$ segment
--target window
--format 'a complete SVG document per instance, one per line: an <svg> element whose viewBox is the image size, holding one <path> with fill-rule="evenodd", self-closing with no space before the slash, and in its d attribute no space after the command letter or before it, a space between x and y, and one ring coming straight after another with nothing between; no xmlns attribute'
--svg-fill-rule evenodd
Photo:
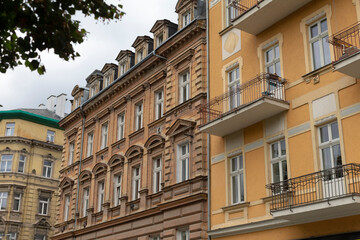
<svg viewBox="0 0 360 240"><path fill-rule="evenodd" d="M24 155L20 155L19 157L18 170L19 173L24 173L25 169L25 165L26 157Z"/></svg>
<svg viewBox="0 0 360 240"><path fill-rule="evenodd" d="M106 75L108 76L105 76L104 87L105 88L110 85L110 75Z"/></svg>
<svg viewBox="0 0 360 240"><path fill-rule="evenodd" d="M180 97L179 98L179 102L182 103L188 100L190 96L190 74L188 70L180 74L179 79L179 93Z"/></svg>
<svg viewBox="0 0 360 240"><path fill-rule="evenodd" d="M47 130L47 136L46 141L53 143L55 139L55 132L50 130Z"/></svg>
<svg viewBox="0 0 360 240"><path fill-rule="evenodd" d="M68 161L68 165L71 165L73 163L74 157L74 142L71 142L69 145L69 152Z"/></svg>
<svg viewBox="0 0 360 240"><path fill-rule="evenodd" d="M0 210L5 210L7 206L7 202L8 192L0 192Z"/></svg>
<svg viewBox="0 0 360 240"><path fill-rule="evenodd" d="M114 176L114 206L116 206L120 205L121 189L121 181L122 179L120 174Z"/></svg>
<svg viewBox="0 0 360 240"><path fill-rule="evenodd" d="M236 68L228 72L228 85L230 96L229 101L230 99L230 110L240 106L241 105L240 86L239 67Z"/></svg>
<svg viewBox="0 0 360 240"><path fill-rule="evenodd" d="M190 15L190 11L185 12L182 16L182 27L183 27L187 26L190 22L190 17L191 19Z"/></svg>
<svg viewBox="0 0 360 240"><path fill-rule="evenodd" d="M75 108L79 107L79 98L76 98L75 101Z"/></svg>
<svg viewBox="0 0 360 240"><path fill-rule="evenodd" d="M233 2L233 0L228 0L224 1L226 2L225 10L226 14L225 13L226 17L226 26L224 27L227 27L231 25L232 24L232 20L239 16L239 11L235 9L235 8L230 5L231 2Z"/></svg>
<svg viewBox="0 0 360 240"><path fill-rule="evenodd" d="M157 192L161 191L161 184L162 166L161 161L162 161L161 157L160 157L153 159L153 193L157 193Z"/></svg>
<svg viewBox="0 0 360 240"><path fill-rule="evenodd" d="M163 115L163 104L164 100L163 95L163 90L161 90L155 93L155 120L156 120L162 117Z"/></svg>
<svg viewBox="0 0 360 240"><path fill-rule="evenodd" d="M41 215L47 215L48 213L49 202L49 198L41 197L39 199L39 212L37 212Z"/></svg>
<svg viewBox="0 0 360 240"><path fill-rule="evenodd" d="M191 239L189 237L189 230L178 230L176 236L176 240L187 240Z"/></svg>
<svg viewBox="0 0 360 240"><path fill-rule="evenodd" d="M1 172L10 172L12 168L12 164L13 156L12 154L4 154L1 156L0 171Z"/></svg>
<svg viewBox="0 0 360 240"><path fill-rule="evenodd" d="M177 182L180 182L185 181L189 179L189 143L186 143L178 146L177 159Z"/></svg>
<svg viewBox="0 0 360 240"><path fill-rule="evenodd" d="M342 159L340 145L338 126L338 122L334 122L323 126L319 128L319 137L320 143L319 145L322 162L322 166L323 170L334 168L342 166ZM335 178L342 177L342 171L337 171L335 177ZM331 178L330 171L328 178Z"/></svg>
<svg viewBox="0 0 360 240"><path fill-rule="evenodd" d="M65 195L64 210L64 221L68 221L70 206L70 195Z"/></svg>
<svg viewBox="0 0 360 240"><path fill-rule="evenodd" d="M163 38L163 34L159 34L156 39L157 43L156 42L157 46L157 47L161 45L162 44L164 39Z"/></svg>
<svg viewBox="0 0 360 240"><path fill-rule="evenodd" d="M107 147L108 131L108 124L106 123L102 125L101 132L101 149L103 149Z"/></svg>
<svg viewBox="0 0 360 240"><path fill-rule="evenodd" d="M125 75L126 69L126 64L121 64L120 67L120 75L121 77L124 73Z"/></svg>
<svg viewBox="0 0 360 240"><path fill-rule="evenodd" d="M140 130L143 126L143 104L142 102L135 104L135 131Z"/></svg>
<svg viewBox="0 0 360 240"><path fill-rule="evenodd" d="M94 96L96 91L95 86L91 86L90 89L90 98Z"/></svg>
<svg viewBox="0 0 360 240"><path fill-rule="evenodd" d="M287 166L286 153L286 149L285 140L281 140L271 144L271 165L272 181L273 183L277 183L288 180ZM287 185L288 184L283 183L275 185L275 190L274 188L275 193L279 193L287 190Z"/></svg>
<svg viewBox="0 0 360 240"><path fill-rule="evenodd" d="M3 235L5 234L1 233L0 238L0 239L9 240L16 240L17 238L17 233L13 232L10 232L10 233ZM5 236L5 238L2 237Z"/></svg>
<svg viewBox="0 0 360 240"><path fill-rule="evenodd" d="M142 49L138 51L137 56L137 62L139 63L143 58L143 49Z"/></svg>
<svg viewBox="0 0 360 240"><path fill-rule="evenodd" d="M315 70L321 67L330 63L331 61L330 53L330 49L328 41L328 32L327 19L325 18L309 26L310 47L311 49L312 62L313 70Z"/></svg>
<svg viewBox="0 0 360 240"><path fill-rule="evenodd" d="M6 123L5 136L14 136L14 133L15 123Z"/></svg>
<svg viewBox="0 0 360 240"><path fill-rule="evenodd" d="M117 136L117 140L123 139L124 137L124 129L125 125L124 124L125 119L125 115L126 114L122 113L118 115L118 119Z"/></svg>
<svg viewBox="0 0 360 240"><path fill-rule="evenodd" d="M274 74L276 74L281 77L280 60L279 46L277 43L276 45L265 51L265 64L266 72Z"/></svg>
<svg viewBox="0 0 360 240"><path fill-rule="evenodd" d="M14 193L13 202L13 210L16 211L20 211L21 201L21 195L22 197L21 193Z"/></svg>
<svg viewBox="0 0 360 240"><path fill-rule="evenodd" d="M104 202L104 182L99 182L98 185L98 212L102 211L102 209L103 211L102 206Z"/></svg>
<svg viewBox="0 0 360 240"><path fill-rule="evenodd" d="M160 240L160 236L153 236L148 239L152 240Z"/></svg>
<svg viewBox="0 0 360 240"><path fill-rule="evenodd" d="M82 214L83 218L85 216L87 216L87 210L89 207L89 188L84 188L83 191L83 199L82 210Z"/></svg>
<svg viewBox="0 0 360 240"><path fill-rule="evenodd" d="M37 234L36 236L35 234L35 240L46 240L46 236L45 235L41 235Z"/></svg>
<svg viewBox="0 0 360 240"><path fill-rule="evenodd" d="M92 155L93 151L93 133L91 132L92 133L88 133L87 138L87 152L86 156L89 157Z"/></svg>
<svg viewBox="0 0 360 240"><path fill-rule="evenodd" d="M236 204L244 201L244 172L243 159L242 155L238 155L240 156L233 157L230 162L231 162L230 170L231 178L231 184L232 204Z"/></svg>
<svg viewBox="0 0 360 240"><path fill-rule="evenodd" d="M52 161L46 160L44 160L43 167L43 177L50 178L51 178L52 172Z"/></svg>
<svg viewBox="0 0 360 240"><path fill-rule="evenodd" d="M132 200L135 200L139 198L140 184L140 178L141 180L140 171L140 167L138 166L133 168L132 185Z"/></svg>

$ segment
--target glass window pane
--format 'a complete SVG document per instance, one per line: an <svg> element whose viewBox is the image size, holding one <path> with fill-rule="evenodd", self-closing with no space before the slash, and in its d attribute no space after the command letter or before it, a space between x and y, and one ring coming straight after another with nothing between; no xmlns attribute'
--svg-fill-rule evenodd
<svg viewBox="0 0 360 240"><path fill-rule="evenodd" d="M322 20L320 24L321 26L321 32L324 32L328 30L327 25L327 19L323 19L325 20Z"/></svg>
<svg viewBox="0 0 360 240"><path fill-rule="evenodd" d="M273 59L274 58L273 49L271 49L267 51L266 54L266 62L271 62Z"/></svg>
<svg viewBox="0 0 360 240"><path fill-rule="evenodd" d="M243 174L240 174L240 201L243 202L244 200L244 185Z"/></svg>
<svg viewBox="0 0 360 240"><path fill-rule="evenodd" d="M323 38L322 39L323 48L324 58L324 64L329 64L331 61L330 53L330 49L329 44L327 38L328 40L328 36L327 36Z"/></svg>
<svg viewBox="0 0 360 240"><path fill-rule="evenodd" d="M331 124L331 127L332 139L338 139L339 137L338 127L338 123L336 122L335 122Z"/></svg>
<svg viewBox="0 0 360 240"><path fill-rule="evenodd" d="M313 63L314 69L317 69L321 67L320 49L320 45L319 41L316 41L312 43L313 60Z"/></svg>
<svg viewBox="0 0 360 240"><path fill-rule="evenodd" d="M285 140L283 140L280 142L281 148L281 154L282 156L286 155L286 149Z"/></svg>
<svg viewBox="0 0 360 240"><path fill-rule="evenodd" d="M234 176L232 178L232 191L233 203L238 203L238 186L239 188L238 183L238 175Z"/></svg>
<svg viewBox="0 0 360 240"><path fill-rule="evenodd" d="M280 62L276 62L278 63L275 63L275 73L279 76L281 76L281 71Z"/></svg>
<svg viewBox="0 0 360 240"><path fill-rule="evenodd" d="M278 142L271 144L271 154L272 152L271 158L277 158L279 154L278 151Z"/></svg>
<svg viewBox="0 0 360 240"><path fill-rule="evenodd" d="M273 181L274 183L279 182L280 182L281 178L280 180L280 171L279 162L272 164L273 176Z"/></svg>
<svg viewBox="0 0 360 240"><path fill-rule="evenodd" d="M279 46L277 46L279 45L275 46L275 58L279 58Z"/></svg>
<svg viewBox="0 0 360 240"><path fill-rule="evenodd" d="M283 180L287 180L288 179L287 168L287 161L285 160L280 164L282 164L282 168Z"/></svg>
<svg viewBox="0 0 360 240"><path fill-rule="evenodd" d="M318 31L318 25L316 24L310 27L311 37L311 38L315 37L319 34Z"/></svg>
<svg viewBox="0 0 360 240"><path fill-rule="evenodd" d="M239 158L239 161L240 169L243 169L243 158L241 154L238 158Z"/></svg>
<svg viewBox="0 0 360 240"><path fill-rule="evenodd" d="M232 165L230 166L232 166L231 171L233 172L237 170L238 169L237 164L237 158L232 158L231 163L232 161Z"/></svg>
<svg viewBox="0 0 360 240"><path fill-rule="evenodd" d="M322 127L320 129L320 139L321 143L328 142L329 140L328 127L326 126Z"/></svg>
<svg viewBox="0 0 360 240"><path fill-rule="evenodd" d="M339 166L343 165L342 164L341 154L340 145L338 144L332 147L333 149L333 155L334 167Z"/></svg>
<svg viewBox="0 0 360 240"><path fill-rule="evenodd" d="M322 151L323 165L324 169L327 169L332 168L331 157L330 152L330 148L326 148L322 149Z"/></svg>

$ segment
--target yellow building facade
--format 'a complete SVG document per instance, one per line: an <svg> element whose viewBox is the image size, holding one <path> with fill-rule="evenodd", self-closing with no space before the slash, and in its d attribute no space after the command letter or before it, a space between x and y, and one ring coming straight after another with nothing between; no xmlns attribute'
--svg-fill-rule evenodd
<svg viewBox="0 0 360 240"><path fill-rule="evenodd" d="M210 194L211 210L209 235L213 239L335 239L358 239L360 235L360 198L360 155L358 150L360 131L358 123L360 119L359 49L360 45L359 36L360 0L260 0L210 0L209 4L209 101L201 107L202 121L200 127L201 132L210 134L211 182Z"/></svg>
<svg viewBox="0 0 360 240"><path fill-rule="evenodd" d="M19 240L35 239L40 240L50 239L54 229L57 203L58 199L59 170L61 161L63 137L63 130L59 127L58 123L61 118L53 112L46 109L21 109L17 110L0 111L0 217L1 221L0 226L0 239Z"/></svg>

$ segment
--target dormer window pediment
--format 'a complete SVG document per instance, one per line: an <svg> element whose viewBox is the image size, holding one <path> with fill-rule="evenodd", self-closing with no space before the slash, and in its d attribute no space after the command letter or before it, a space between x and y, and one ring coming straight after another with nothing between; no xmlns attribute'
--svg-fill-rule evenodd
<svg viewBox="0 0 360 240"><path fill-rule="evenodd" d="M179 18L179 29L186 27L195 17L195 11L197 8L197 0L180 0L177 2L176 9L177 14L178 12Z"/></svg>
<svg viewBox="0 0 360 240"><path fill-rule="evenodd" d="M154 44L154 48L156 48L158 47L172 35L177 31L177 25L166 19L162 19L164 20L157 20L151 29L150 32L153 33L154 39L155 39Z"/></svg>
<svg viewBox="0 0 360 240"><path fill-rule="evenodd" d="M143 60L153 49L153 39L148 36L138 36L134 42L132 46L133 47L135 48L136 56L136 64Z"/></svg>

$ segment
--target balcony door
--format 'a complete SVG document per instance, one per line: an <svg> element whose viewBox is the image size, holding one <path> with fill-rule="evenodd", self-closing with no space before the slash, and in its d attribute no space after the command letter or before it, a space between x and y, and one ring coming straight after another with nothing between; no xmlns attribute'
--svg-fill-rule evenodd
<svg viewBox="0 0 360 240"><path fill-rule="evenodd" d="M236 108L240 106L241 104L241 99L240 82L239 71L239 67L236 68L228 72L228 78L229 98L229 109L231 110Z"/></svg>
<svg viewBox="0 0 360 240"><path fill-rule="evenodd" d="M337 121L332 123L319 127L319 139L320 143L319 147L320 149L321 163L323 172L322 176L323 184L323 197L326 198L338 197L346 193L342 165L342 161L340 145L339 136L338 125Z"/></svg>

